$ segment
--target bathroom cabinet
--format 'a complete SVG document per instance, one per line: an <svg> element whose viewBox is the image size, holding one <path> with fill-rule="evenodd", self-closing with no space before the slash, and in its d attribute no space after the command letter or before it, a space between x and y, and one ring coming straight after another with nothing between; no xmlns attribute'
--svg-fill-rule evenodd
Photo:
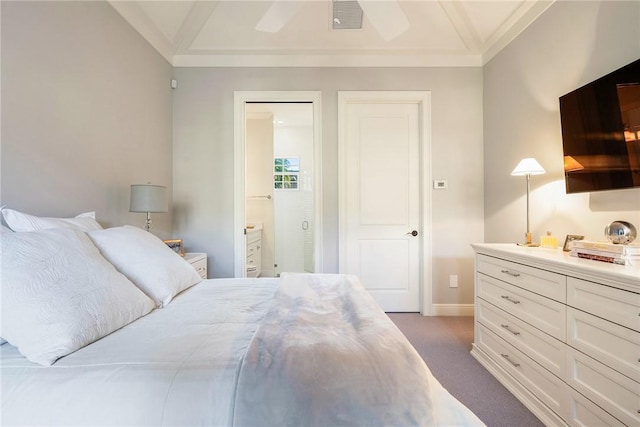
<svg viewBox="0 0 640 427"><path fill-rule="evenodd" d="M262 266L261 256L262 258L262 231L261 227L256 229L247 229L247 235L246 242L247 240L246 257L246 273L247 277L260 277Z"/></svg>

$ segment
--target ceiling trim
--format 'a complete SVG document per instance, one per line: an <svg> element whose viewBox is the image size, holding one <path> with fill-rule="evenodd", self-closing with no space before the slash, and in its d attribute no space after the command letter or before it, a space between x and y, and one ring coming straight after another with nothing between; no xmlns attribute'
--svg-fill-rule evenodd
<svg viewBox="0 0 640 427"><path fill-rule="evenodd" d="M523 0L522 4L493 34L483 41L471 23L471 18L462 7L454 2L438 0L445 13L462 41L472 53L425 51L413 53L409 51L400 53L349 51L327 51L319 53L307 52L275 52L259 53L253 52L195 51L188 49L217 6L221 1L194 1L192 7L172 40L160 31L139 5L137 1L125 1L112 0L108 2L136 31L172 65L176 67L480 67L488 62L519 35L532 22L551 6L557 0Z"/></svg>
<svg viewBox="0 0 640 427"><path fill-rule="evenodd" d="M482 61L483 65L487 63L504 48L509 44L532 23L553 4L557 0L526 0L524 4L507 20L500 27L486 42L486 46L489 46L482 56Z"/></svg>
<svg viewBox="0 0 640 427"><path fill-rule="evenodd" d="M392 56L381 54L300 54L294 55L280 54L250 54L244 55L222 54L214 55L175 55L172 63L176 67L478 67L483 66L481 54L474 55L468 54L463 55L449 54L436 55L430 54L405 54Z"/></svg>
<svg viewBox="0 0 640 427"><path fill-rule="evenodd" d="M218 5L218 1L195 1L189 12L183 22L174 39L175 51L179 53L187 51L200 32L215 9Z"/></svg>
<svg viewBox="0 0 640 427"><path fill-rule="evenodd" d="M444 10L456 31L467 48L473 51L478 50L482 44L479 36L472 25L468 15L458 3L452 2L445 2L441 1L440 5Z"/></svg>
<svg viewBox="0 0 640 427"><path fill-rule="evenodd" d="M173 44L167 39L165 35L161 33L135 1L108 1L109 4L154 48L170 63L173 64L174 49Z"/></svg>

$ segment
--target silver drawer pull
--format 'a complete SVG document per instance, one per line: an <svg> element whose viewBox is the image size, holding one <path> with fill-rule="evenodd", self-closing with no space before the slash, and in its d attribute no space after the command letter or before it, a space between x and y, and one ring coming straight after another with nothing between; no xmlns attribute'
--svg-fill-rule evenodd
<svg viewBox="0 0 640 427"><path fill-rule="evenodd" d="M509 325L501 324L501 327L507 330L513 334L517 336L518 335L520 335L520 332L514 331L510 329Z"/></svg>
<svg viewBox="0 0 640 427"><path fill-rule="evenodd" d="M512 361L507 354L501 354L501 356L507 360L513 366L517 368L521 365Z"/></svg>
<svg viewBox="0 0 640 427"><path fill-rule="evenodd" d="M501 274L502 273L509 275L513 277L519 277L520 275L519 273L515 273L508 270L501 270Z"/></svg>
<svg viewBox="0 0 640 427"><path fill-rule="evenodd" d="M502 295L501 298L505 299L515 304L519 304L521 302L518 300L512 299L511 297L506 295Z"/></svg>

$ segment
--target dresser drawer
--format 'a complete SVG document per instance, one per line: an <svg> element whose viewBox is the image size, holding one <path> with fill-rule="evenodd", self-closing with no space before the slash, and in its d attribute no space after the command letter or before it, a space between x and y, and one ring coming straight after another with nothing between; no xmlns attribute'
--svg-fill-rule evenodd
<svg viewBox="0 0 640 427"><path fill-rule="evenodd" d="M259 241L252 243L247 246L247 257L249 257L256 254L260 248L260 241Z"/></svg>
<svg viewBox="0 0 640 427"><path fill-rule="evenodd" d="M247 243L248 245L261 240L262 233L262 229L247 229L246 233L247 239Z"/></svg>
<svg viewBox="0 0 640 427"><path fill-rule="evenodd" d="M479 297L506 311L516 317L561 341L565 341L566 335L566 306L560 303L493 278L478 273L477 278L477 292Z"/></svg>
<svg viewBox="0 0 640 427"><path fill-rule="evenodd" d="M640 382L640 333L583 312L569 307L567 311L567 344L598 360L617 371L635 380Z"/></svg>
<svg viewBox="0 0 640 427"><path fill-rule="evenodd" d="M202 279L207 279L207 253L198 253L188 252L184 254L184 258L197 272Z"/></svg>
<svg viewBox="0 0 640 427"><path fill-rule="evenodd" d="M246 259L246 262L247 266L252 266L256 265L255 255L253 253L249 255L248 255Z"/></svg>
<svg viewBox="0 0 640 427"><path fill-rule="evenodd" d="M558 415L562 416L562 408L566 406L565 384L558 378L483 326L479 324L478 333L479 347L484 351L504 369Z"/></svg>
<svg viewBox="0 0 640 427"><path fill-rule="evenodd" d="M569 277L567 281L567 304L578 309L606 319L626 327L640 332L640 294L635 293L574 278Z"/></svg>
<svg viewBox="0 0 640 427"><path fill-rule="evenodd" d="M206 258L204 258L191 263L193 267L198 273L202 279L206 279L207 277L207 262Z"/></svg>
<svg viewBox="0 0 640 427"><path fill-rule="evenodd" d="M604 408L615 417L629 426L636 426L640 424L640 384L576 350L569 347L567 351L568 359L568 384L598 405Z"/></svg>
<svg viewBox="0 0 640 427"><path fill-rule="evenodd" d="M478 321L512 345L561 378L565 375L566 357L565 351L566 345L562 342L533 327L504 311L481 299L478 298L476 316Z"/></svg>
<svg viewBox="0 0 640 427"><path fill-rule="evenodd" d="M509 283L516 286L563 303L566 303L566 276L551 272L530 267L520 264L504 260L483 255L478 255L477 260L477 270L484 274Z"/></svg>
<svg viewBox="0 0 640 427"><path fill-rule="evenodd" d="M579 427L595 426L620 427L626 427L623 423L579 393L575 390L567 385L565 385L566 390L565 395L568 397L566 411L564 415L565 420L569 425Z"/></svg>

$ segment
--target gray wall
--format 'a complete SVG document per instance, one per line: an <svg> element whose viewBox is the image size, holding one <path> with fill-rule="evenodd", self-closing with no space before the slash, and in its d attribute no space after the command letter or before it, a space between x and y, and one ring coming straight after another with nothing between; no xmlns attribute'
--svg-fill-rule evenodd
<svg viewBox="0 0 640 427"><path fill-rule="evenodd" d="M172 93L170 87L172 67L105 2L3 2L1 6L2 76L1 185L0 202L8 207L43 216L71 216L86 211L96 211L99 222L104 226L126 224L143 225L145 214L129 214L129 184L150 182L172 187ZM172 213L153 215L155 233L164 237L171 235Z"/></svg>
<svg viewBox="0 0 640 427"><path fill-rule="evenodd" d="M432 174L434 179L449 180L449 190L433 192L433 302L441 304L473 303L473 256L469 243L483 240L482 127L482 70L478 68L178 68L174 71L180 85L174 93L174 200L176 212L176 232L195 249L209 253L210 277L233 276L233 209L234 91L303 90L322 91L323 209L324 272L336 272L338 268L338 198L337 93L341 90L428 90L432 96ZM448 288L449 274L459 274L460 288Z"/></svg>
<svg viewBox="0 0 640 427"><path fill-rule="evenodd" d="M149 181L174 187L174 213L154 215L157 233L184 237L188 250L208 252L212 278L233 275L233 91L238 90L322 90L324 266L326 273L338 270L337 91L342 90L428 90L432 92L432 177L449 181L449 190L432 192L434 304L472 303L472 254L468 243L477 241L510 242L521 240L524 229L524 179L508 176L521 157L535 156L549 172L532 180L532 226L535 237L549 230L561 237L570 232L601 239L603 225L617 218L640 224L640 190L572 195L564 195L558 97L640 56L640 6L638 2L556 2L544 15L483 68L297 68L179 68L174 71L181 85L172 93L168 86L173 69L105 2L2 2L2 129L0 203L39 215L71 215L94 209L104 226L144 222L141 214L128 214L129 184ZM448 274L460 275L460 289L448 289Z"/></svg>
<svg viewBox="0 0 640 427"><path fill-rule="evenodd" d="M485 229L486 242L510 242L523 241L526 227L526 180L522 177L511 177L510 173L522 157L535 157L546 170L547 174L531 177L531 227L535 242L548 230L563 240L566 234L583 234L589 239L603 240L603 226L616 219L628 220L640 228L640 189L567 195L564 188L562 144L558 97L571 91L640 57L640 1L601 1L570 2L560 1L554 4L532 25L484 67Z"/></svg>

